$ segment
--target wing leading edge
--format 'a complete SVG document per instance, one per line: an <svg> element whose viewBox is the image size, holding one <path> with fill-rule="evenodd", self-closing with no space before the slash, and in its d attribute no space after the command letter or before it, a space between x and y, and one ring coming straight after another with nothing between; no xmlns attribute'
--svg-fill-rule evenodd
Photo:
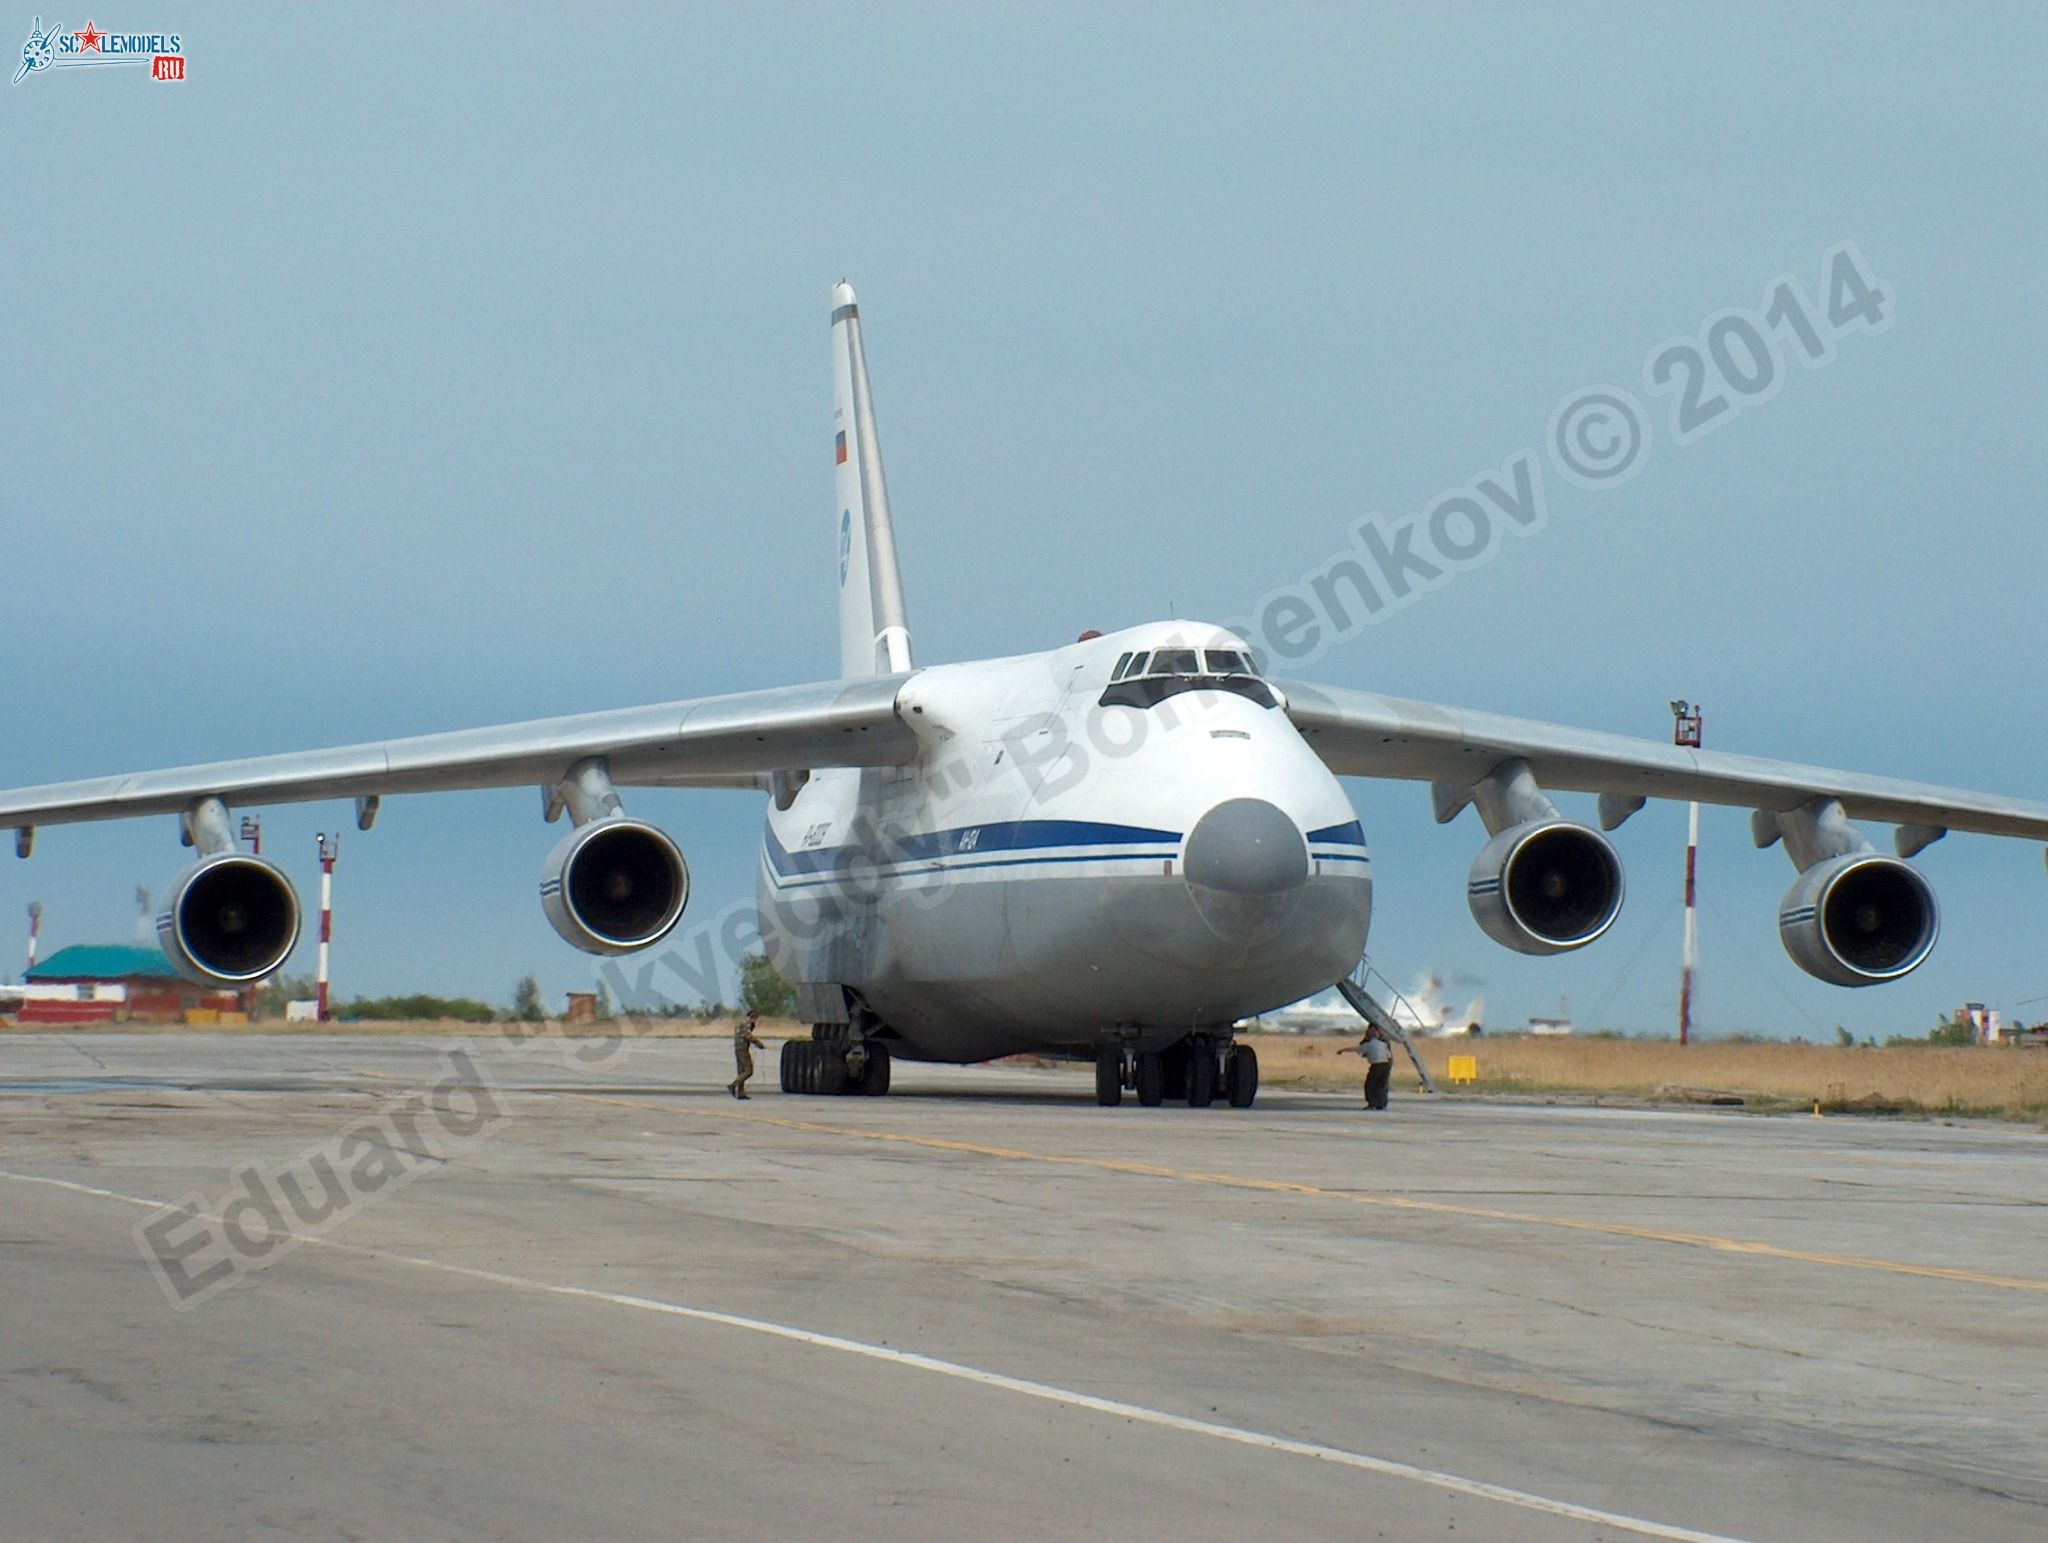
<svg viewBox="0 0 2048 1543"><path fill-rule="evenodd" d="M896 716L896 696L907 675L794 686L356 745L0 791L0 829L182 812L206 797L236 806L557 783L581 760L602 756L616 785L754 786L772 772L827 767L901 764L915 757L917 738Z"/></svg>
<svg viewBox="0 0 2048 1543"><path fill-rule="evenodd" d="M2048 804L1734 754L1705 751L1357 691L1292 682L1275 682L1285 694L1291 721L1336 774L1414 780L1468 788L1506 760L1525 759L1535 780L1546 789L1597 793L1617 800L1621 819L1643 798L1677 799L1787 813L1817 798L1836 798L1849 818L1914 827L1928 837L1947 830L2048 841Z"/></svg>

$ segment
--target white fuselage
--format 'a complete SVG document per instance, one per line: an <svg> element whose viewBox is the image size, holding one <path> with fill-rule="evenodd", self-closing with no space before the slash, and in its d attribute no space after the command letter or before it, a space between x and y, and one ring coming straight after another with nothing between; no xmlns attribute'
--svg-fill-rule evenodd
<svg viewBox="0 0 2048 1543"><path fill-rule="evenodd" d="M1032 1049L1081 1054L1118 1038L1149 1048L1295 1000L1349 973L1363 950L1370 914L1370 865L1357 818L1338 783L1256 679L1219 687L1180 681L1159 700L1102 703L1120 660L1160 647L1243 650L1243 642L1218 628L1182 622L1152 624L1035 655L922 669L903 685L897 710L919 737L923 753L904 768L823 770L768 817L759 870L759 917L769 953L786 978L852 987L911 1057L964 1062Z"/></svg>

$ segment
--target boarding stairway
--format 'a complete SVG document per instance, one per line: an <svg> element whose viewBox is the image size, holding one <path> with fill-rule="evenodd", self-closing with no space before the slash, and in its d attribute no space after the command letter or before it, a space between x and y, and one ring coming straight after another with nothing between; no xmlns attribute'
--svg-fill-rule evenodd
<svg viewBox="0 0 2048 1543"><path fill-rule="evenodd" d="M1437 1090L1407 1035L1395 1017L1373 996L1370 986L1375 977L1391 999L1414 1010L1391 981L1373 967L1368 956L1363 956L1351 976L1338 980L1335 984L1337 990L1362 1018L1402 1046L1414 1067L1425 1091L1434 1095Z"/></svg>

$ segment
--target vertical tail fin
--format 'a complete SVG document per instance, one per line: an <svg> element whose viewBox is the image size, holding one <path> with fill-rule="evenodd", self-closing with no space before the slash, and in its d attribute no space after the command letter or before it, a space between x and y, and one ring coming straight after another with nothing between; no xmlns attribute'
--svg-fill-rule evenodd
<svg viewBox="0 0 2048 1543"><path fill-rule="evenodd" d="M843 281L833 289L834 447L839 550L841 677L854 678L908 671L914 665L861 336L858 308L852 288Z"/></svg>

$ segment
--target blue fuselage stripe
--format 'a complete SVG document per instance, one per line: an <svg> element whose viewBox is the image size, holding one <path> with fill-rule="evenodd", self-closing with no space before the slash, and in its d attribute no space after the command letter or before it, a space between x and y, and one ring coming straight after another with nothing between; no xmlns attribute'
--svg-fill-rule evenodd
<svg viewBox="0 0 2048 1543"><path fill-rule="evenodd" d="M1177 856L1181 833L1148 827L1074 820L1028 820L985 824L883 839L868 846L845 844L791 852L769 827L762 847L774 886L783 889L831 884L855 877L863 881L993 868L1084 863L1125 864L1166 862ZM1357 850L1311 850L1317 860L1369 865L1358 821L1309 833L1311 844L1356 846Z"/></svg>
<svg viewBox="0 0 2048 1543"><path fill-rule="evenodd" d="M1176 832L1117 824L1062 820L1028 820L990 823L935 832L886 837L868 846L848 844L789 852L770 827L765 843L772 868L782 874L828 872L856 865L865 870L922 862L931 863L960 856L1095 847L1153 847L1145 856L1162 857L1177 849L1182 837Z"/></svg>
<svg viewBox="0 0 2048 1543"><path fill-rule="evenodd" d="M1366 845L1361 821L1354 820L1349 823L1325 827L1308 833L1307 838L1312 845L1319 843L1335 845L1339 844L1361 846Z"/></svg>
<svg viewBox="0 0 2048 1543"><path fill-rule="evenodd" d="M864 883L880 879L902 879L936 875L949 876L973 870L1081 863L1123 863L1164 864L1171 861L1171 854L1154 851L1130 852L1094 851L1025 855L945 862L929 859L886 866L854 867L812 875L787 877L779 873L772 874L777 889L821 887L852 881Z"/></svg>

